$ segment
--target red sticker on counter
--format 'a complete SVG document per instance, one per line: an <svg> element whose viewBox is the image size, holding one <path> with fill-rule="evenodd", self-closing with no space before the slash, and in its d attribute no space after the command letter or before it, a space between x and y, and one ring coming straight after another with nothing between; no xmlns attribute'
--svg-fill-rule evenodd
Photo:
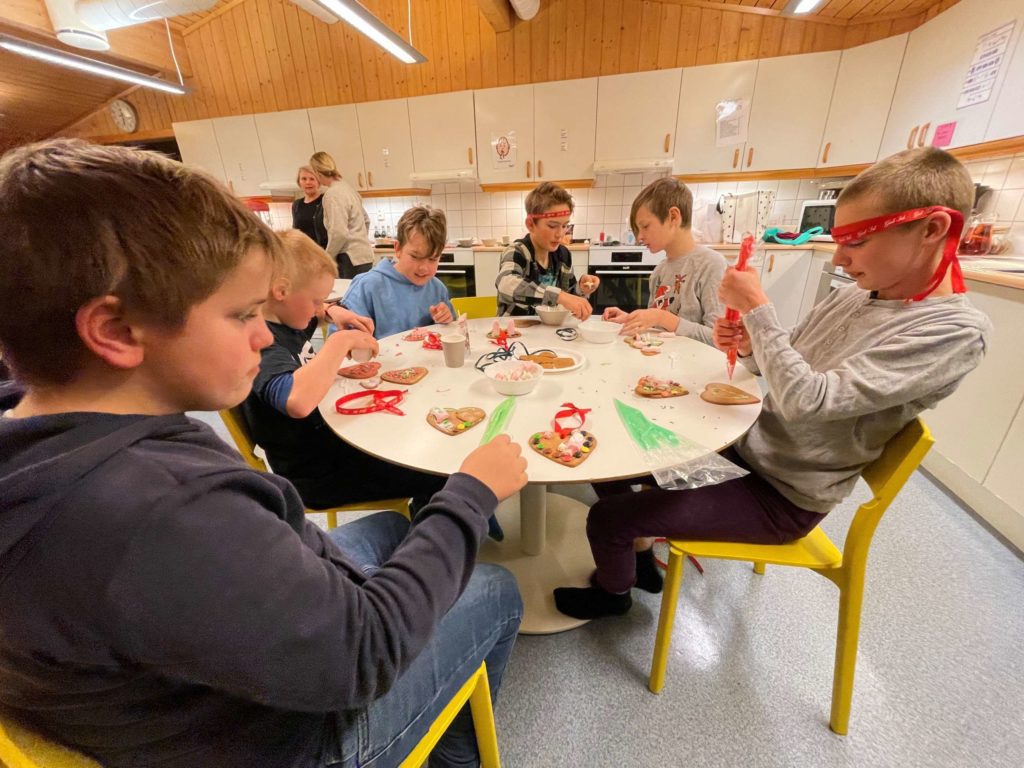
<svg viewBox="0 0 1024 768"><path fill-rule="evenodd" d="M932 142L932 146L939 148L950 146L952 142L955 129L957 122L953 121L947 123L941 124L936 127Z"/></svg>

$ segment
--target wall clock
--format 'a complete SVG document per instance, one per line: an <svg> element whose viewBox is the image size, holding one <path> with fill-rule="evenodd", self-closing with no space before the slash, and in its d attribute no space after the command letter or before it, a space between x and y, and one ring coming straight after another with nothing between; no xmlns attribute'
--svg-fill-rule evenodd
<svg viewBox="0 0 1024 768"><path fill-rule="evenodd" d="M109 108L110 115L116 127L123 133L131 133L136 131L138 127L138 115L136 110L133 105L126 101L121 99L116 99L110 103Z"/></svg>

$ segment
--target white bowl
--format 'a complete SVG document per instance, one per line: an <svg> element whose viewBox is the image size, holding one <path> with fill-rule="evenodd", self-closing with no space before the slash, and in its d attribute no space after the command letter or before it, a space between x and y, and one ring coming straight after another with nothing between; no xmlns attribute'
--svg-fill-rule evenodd
<svg viewBox="0 0 1024 768"><path fill-rule="evenodd" d="M578 326L578 330L585 341L592 343L612 343L619 335L623 326L617 323L596 319L589 319Z"/></svg>
<svg viewBox="0 0 1024 768"><path fill-rule="evenodd" d="M569 314L568 310L561 307L551 307L541 305L536 308L537 315L544 324L557 326L563 324L566 318Z"/></svg>
<svg viewBox="0 0 1024 768"><path fill-rule="evenodd" d="M471 247L473 244L473 238L460 238L456 241L460 247Z"/></svg>
<svg viewBox="0 0 1024 768"><path fill-rule="evenodd" d="M482 238L482 242L485 247L495 247L497 244L497 240L494 238Z"/></svg>
<svg viewBox="0 0 1024 768"><path fill-rule="evenodd" d="M490 365L485 369L485 373L499 394L516 396L526 394L533 390L542 377L544 372L543 368L537 364L529 361L507 360ZM517 370L529 372L530 377L516 380L503 380L497 377L504 375L508 375Z"/></svg>

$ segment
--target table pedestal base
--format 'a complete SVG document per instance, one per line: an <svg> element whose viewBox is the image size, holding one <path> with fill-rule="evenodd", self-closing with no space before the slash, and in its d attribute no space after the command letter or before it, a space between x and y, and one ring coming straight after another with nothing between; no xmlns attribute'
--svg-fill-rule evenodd
<svg viewBox="0 0 1024 768"><path fill-rule="evenodd" d="M556 609L551 591L558 586L586 586L595 566L586 537L587 505L561 495L546 493L542 485L536 488L528 485L523 494L528 516L545 522L545 533L538 555L525 554L524 546L534 547L538 539L524 541L521 532L520 497L514 496L498 506L497 516L505 532L505 540L499 543L487 538L480 551L479 561L499 564L510 570L516 577L524 604L524 615L519 632L525 634L551 634L575 628L588 622L566 616Z"/></svg>

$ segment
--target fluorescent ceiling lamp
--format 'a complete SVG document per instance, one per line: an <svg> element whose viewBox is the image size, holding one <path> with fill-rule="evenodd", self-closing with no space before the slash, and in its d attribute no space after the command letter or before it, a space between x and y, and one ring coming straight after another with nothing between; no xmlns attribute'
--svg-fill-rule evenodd
<svg viewBox="0 0 1024 768"><path fill-rule="evenodd" d="M814 10L817 6L821 4L822 0L790 0L782 11L782 15L792 15L805 14Z"/></svg>
<svg viewBox="0 0 1024 768"><path fill-rule="evenodd" d="M104 62L73 54L54 48L0 34L0 48L46 62L63 66L89 73L119 80L142 86L156 89L173 94L182 95L187 91L183 86L169 82L128 69Z"/></svg>
<svg viewBox="0 0 1024 768"><path fill-rule="evenodd" d="M317 4L352 26L400 60L408 64L426 62L426 57L408 43L359 3L354 0L312 0Z"/></svg>

